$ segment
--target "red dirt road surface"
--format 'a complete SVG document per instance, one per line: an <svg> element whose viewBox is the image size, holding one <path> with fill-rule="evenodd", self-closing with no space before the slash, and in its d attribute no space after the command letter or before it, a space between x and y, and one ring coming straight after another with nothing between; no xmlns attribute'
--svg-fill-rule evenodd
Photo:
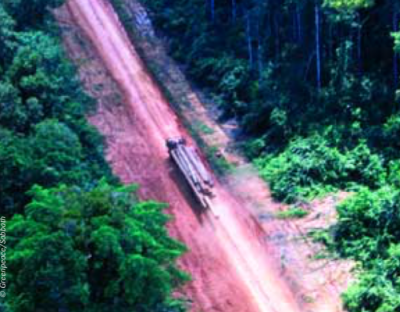
<svg viewBox="0 0 400 312"><path fill-rule="evenodd" d="M201 208L194 202L189 189L169 159L165 143L166 138L184 136L191 145L195 145L181 124L157 85L149 75L144 65L128 38L110 4L102 0L68 0L67 7L75 21L91 42L105 66L122 91L124 98L124 107L110 110L101 105L96 114L90 120L105 136L107 143L107 157L115 174L119 176L124 183L137 183L141 184L140 196L170 203L169 213L174 217L169 226L170 233L188 246L190 251L180 260L180 266L191 274L194 280L182 291L193 301L193 311L250 312L297 312L301 311L292 291L278 272L268 253L263 231L233 195L228 193L221 184L216 183L215 190L216 196L212 201L212 211L201 212Z"/></svg>

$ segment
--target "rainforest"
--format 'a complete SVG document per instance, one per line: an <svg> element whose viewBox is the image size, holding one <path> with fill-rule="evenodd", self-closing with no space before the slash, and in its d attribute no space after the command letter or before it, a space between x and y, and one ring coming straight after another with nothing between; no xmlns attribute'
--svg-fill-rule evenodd
<svg viewBox="0 0 400 312"><path fill-rule="evenodd" d="M0 224L1 265L0 312L105 312L187 312L270 312L396 312L400 308L400 0L0 0ZM310 291L307 286L309 268L322 261L325 267L335 263L352 263L343 285L322 270L317 273L334 285ZM324 217L325 201L333 208L334 222ZM336 303L323 302L333 287L338 293Z"/></svg>
<svg viewBox="0 0 400 312"><path fill-rule="evenodd" d="M338 190L347 190L353 194L338 206L338 222L324 239L334 254L355 259L359 265L359 280L342 295L348 311L397 311L400 307L398 282L400 269L398 224L400 215L399 195L400 158L398 141L400 121L399 106L399 1L343 0L311 1L307 0L271 1L215 1L166 1L145 1L160 32L167 36L171 55L179 61L194 82L212 94L216 103L223 112L221 118L234 118L239 121L243 135L242 144L247 155L256 165L262 177L269 183L273 196L278 200L290 203L305 201Z"/></svg>

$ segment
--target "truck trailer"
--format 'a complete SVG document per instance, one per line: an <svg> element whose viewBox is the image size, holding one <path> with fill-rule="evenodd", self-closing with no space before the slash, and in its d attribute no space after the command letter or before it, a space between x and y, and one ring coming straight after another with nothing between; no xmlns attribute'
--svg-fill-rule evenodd
<svg viewBox="0 0 400 312"><path fill-rule="evenodd" d="M210 199L214 196L212 190L214 184L211 176L193 147L187 146L185 139L181 138L170 138L165 141L171 158L177 166L183 175L197 199L205 210L210 207Z"/></svg>

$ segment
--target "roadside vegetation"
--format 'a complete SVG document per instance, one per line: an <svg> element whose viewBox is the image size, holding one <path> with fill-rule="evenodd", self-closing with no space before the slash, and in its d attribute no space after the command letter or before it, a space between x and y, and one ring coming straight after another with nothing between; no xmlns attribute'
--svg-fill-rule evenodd
<svg viewBox="0 0 400 312"><path fill-rule="evenodd" d="M167 38L170 54L181 63L189 77L210 94L223 113L222 118L236 118L247 138L243 150L256 165L262 177L270 184L273 195L280 200L294 205L331 192L345 189L354 193L338 207L338 223L324 240L334 252L357 261L358 281L343 295L346 308L352 312L390 312L400 310L400 289L398 281L400 277L399 236L399 209L398 192L400 177L400 124L399 101L400 1L346 0L297 0L262 1L244 0L221 1L185 0L142 0L149 10L155 25Z"/></svg>
<svg viewBox="0 0 400 312"><path fill-rule="evenodd" d="M1 297L0 311L12 312L63 311L152 311L185 311L182 301L174 298L171 294L187 280L188 276L177 268L176 260L186 250L182 244L170 238L166 230L167 216L163 211L166 205L150 201L142 202L135 196L136 186L122 186L112 174L104 158L103 138L86 120L86 116L93 110L95 103L82 89L72 66L63 52L57 26L50 15L49 9L61 5L61 0L5 0L0 2L0 215L7 217L7 285L5 302Z"/></svg>
<svg viewBox="0 0 400 312"><path fill-rule="evenodd" d="M295 207L290 207L287 209L276 213L275 217L279 219L299 219L304 217L308 215L309 213L310 212L305 209L300 207L293 206Z"/></svg>

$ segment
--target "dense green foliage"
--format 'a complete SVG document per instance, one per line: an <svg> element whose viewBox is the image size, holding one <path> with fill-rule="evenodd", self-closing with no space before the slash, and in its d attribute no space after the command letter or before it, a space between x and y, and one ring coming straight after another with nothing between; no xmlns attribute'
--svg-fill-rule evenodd
<svg viewBox="0 0 400 312"><path fill-rule="evenodd" d="M300 138L292 141L284 151L277 156L272 156L260 158L256 160L256 164L260 169L261 176L270 182L272 193L276 198L289 202L293 202L300 199L305 200L328 192L346 188L351 189L357 182L372 188L377 188L385 183L386 171L384 167L382 158L377 154L372 154L367 145L361 141L360 144L349 150L342 152L325 138L319 135L315 135L304 139Z"/></svg>
<svg viewBox="0 0 400 312"><path fill-rule="evenodd" d="M0 310L9 312L74 311L96 312L105 311L135 311L183 311L182 301L171 298L174 290L189 278L177 268L175 261L185 250L181 244L169 237L166 228L168 217L163 213L164 205L153 201L140 202L135 195L135 186L121 187L103 158L103 139L85 119L94 106L94 101L84 93L70 63L63 52L54 22L49 16L49 9L60 4L59 0L5 0L0 2L0 216L7 216L7 278L6 301L0 298Z"/></svg>
<svg viewBox="0 0 400 312"><path fill-rule="evenodd" d="M358 282L352 285L344 295L345 304L350 311L368 311L391 312L400 310L400 290L398 281L400 277L400 233L399 229L400 219L400 196L399 189L392 186L386 186L374 192L367 189L362 189L354 196L341 203L338 208L339 216L339 221L336 227L334 241L335 246L343 256L353 258L361 263L361 273Z"/></svg>
<svg viewBox="0 0 400 312"><path fill-rule="evenodd" d="M359 280L344 294L345 304L350 312L391 312L400 310L400 289L399 285L400 263L399 249L400 169L399 57L400 47L400 1L362 0L206 0L143 0L149 9L154 23L168 38L170 52L185 68L192 80L211 94L223 113L222 118L236 118L243 130L244 150L248 157L254 160L262 176L269 182L274 197L293 204L337 189L354 190L356 194L338 207L339 220L334 232L333 246L341 255L359 261Z"/></svg>
<svg viewBox="0 0 400 312"><path fill-rule="evenodd" d="M168 237L165 227L168 218L162 214L163 205L153 202L138 202L132 194L132 187L114 187L103 181L98 186L88 192L79 188L62 186L52 189L47 189L37 186L32 189L33 201L25 207L25 216L17 215L9 222L9 277L13 282L8 290L10 309L17 312L56 311L139 311L148 312L164 311L165 306L175 305L170 296L173 288L185 280L186 276L175 267L174 262L184 249L180 244ZM42 295L36 297L37 292Z"/></svg>
<svg viewBox="0 0 400 312"><path fill-rule="evenodd" d="M398 84L398 57L393 48L392 32L398 29L398 1L349 0L345 1L328 0L324 1L300 0L259 1L245 0L220 1L144 0L150 9L156 26L168 35L171 54L184 64L189 75L201 86L209 90L224 113L223 118L235 117L241 124L244 132L256 140L247 144L246 149L252 158L262 158L258 163L264 166L261 170L272 185L280 184L278 197L296 199L298 195L303 196L303 192L293 193L293 187L317 189L326 184L342 187L348 181L376 187L381 184L381 175L366 178L362 172L366 163L387 169L388 161L400 157L396 136L399 128L396 92ZM284 158L289 160L293 158L308 159L301 170L282 170L278 173L271 169ZM305 153L299 157L296 146L309 144L316 132L321 138L321 151ZM337 164L318 163L311 159L325 155L335 158L343 155ZM328 178L323 174L328 171Z"/></svg>
<svg viewBox="0 0 400 312"><path fill-rule="evenodd" d="M78 81L75 77L73 68L65 57L57 38L47 32L33 28L25 31L17 31L17 24L1 5L0 12L5 18L1 19L0 34L4 39L4 46L0 46L0 73L2 73L0 81L0 147L0 205L8 215L17 212L21 212L28 199L25 193L33 184L38 183L44 186L53 186L60 182L85 186L89 186L103 175L111 179L111 174L103 158L102 140L95 130L85 121L85 114L93 105L92 101L81 89Z"/></svg>
<svg viewBox="0 0 400 312"><path fill-rule="evenodd" d="M306 210L302 208L298 207L291 207L285 210L281 211L280 211L274 216L278 218L279 219L297 219L302 218L308 215L309 212Z"/></svg>

